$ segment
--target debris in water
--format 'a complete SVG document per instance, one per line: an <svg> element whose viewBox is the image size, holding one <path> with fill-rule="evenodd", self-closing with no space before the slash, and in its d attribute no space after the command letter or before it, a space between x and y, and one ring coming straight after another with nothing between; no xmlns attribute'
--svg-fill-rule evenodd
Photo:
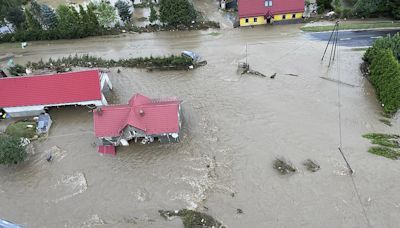
<svg viewBox="0 0 400 228"><path fill-rule="evenodd" d="M235 197L235 193L233 191L231 194L231 197Z"/></svg>
<svg viewBox="0 0 400 228"><path fill-rule="evenodd" d="M49 163L50 162L53 160L53 157L50 153L46 159Z"/></svg>
<svg viewBox="0 0 400 228"><path fill-rule="evenodd" d="M242 209L238 208L237 209L237 214L243 214L244 213Z"/></svg>
<svg viewBox="0 0 400 228"><path fill-rule="evenodd" d="M299 77L299 75L290 73L288 74L284 74L286 75L295 77Z"/></svg>
<svg viewBox="0 0 400 228"><path fill-rule="evenodd" d="M238 68L241 72L240 73L241 75L246 74L250 74L263 77L265 77L267 76L257 71L250 69L249 64L247 63L239 62L238 67Z"/></svg>
<svg viewBox="0 0 400 228"><path fill-rule="evenodd" d="M118 68L117 73L121 73L121 70L119 69Z"/></svg>
<svg viewBox="0 0 400 228"><path fill-rule="evenodd" d="M269 77L272 79L274 79L276 77L277 73L275 73Z"/></svg>
<svg viewBox="0 0 400 228"><path fill-rule="evenodd" d="M339 83L347 86L354 87L358 87L358 86L351 84L345 82L339 81L338 80L325 77L319 77L322 79L337 83Z"/></svg>
<svg viewBox="0 0 400 228"><path fill-rule="evenodd" d="M378 120L388 126L392 126L391 122L389 121L391 120L385 119L380 119Z"/></svg>
<svg viewBox="0 0 400 228"><path fill-rule="evenodd" d="M181 209L183 210L174 210L176 211L168 210L159 210L160 215L165 218L165 219L170 220L174 217L179 216L182 220L185 228L196 228L205 227L224 228L226 227L222 225L222 223L214 219L214 218L207 214L191 210L185 209Z"/></svg>
<svg viewBox="0 0 400 228"><path fill-rule="evenodd" d="M307 159L307 160L303 162L303 164L306 168L307 170L311 172L315 172L319 170L320 168L320 166L314 161L310 159Z"/></svg>
<svg viewBox="0 0 400 228"><path fill-rule="evenodd" d="M273 164L273 168L277 170L280 174L284 175L296 172L296 170L294 166L289 162L282 158L276 158Z"/></svg>

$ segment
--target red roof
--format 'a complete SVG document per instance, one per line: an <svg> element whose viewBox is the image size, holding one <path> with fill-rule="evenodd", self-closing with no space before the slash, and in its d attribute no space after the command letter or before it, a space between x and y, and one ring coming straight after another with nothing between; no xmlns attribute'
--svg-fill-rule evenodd
<svg viewBox="0 0 400 228"><path fill-rule="evenodd" d="M119 136L124 128L129 125L143 131L147 135L154 135L166 133L179 133L179 107L180 101L176 99L164 100L152 100L140 94L136 94L131 99L128 104L122 105L106 106L94 111L94 129L96 137L110 137Z"/></svg>
<svg viewBox="0 0 400 228"><path fill-rule="evenodd" d="M98 151L99 153L108 154L115 155L116 153L116 151L115 146L111 145L101 145L103 146L99 146Z"/></svg>
<svg viewBox="0 0 400 228"><path fill-rule="evenodd" d="M277 14L286 13L293 13L304 12L304 0L272 0L272 7L265 7L265 0L238 0L238 10L240 18L244 17L261 16L272 16Z"/></svg>
<svg viewBox="0 0 400 228"><path fill-rule="evenodd" d="M86 70L88 71L72 72L50 75L16 77L0 78L0 107L11 107L28 106L41 105L58 104L97 100L101 100L100 74L98 70Z"/></svg>

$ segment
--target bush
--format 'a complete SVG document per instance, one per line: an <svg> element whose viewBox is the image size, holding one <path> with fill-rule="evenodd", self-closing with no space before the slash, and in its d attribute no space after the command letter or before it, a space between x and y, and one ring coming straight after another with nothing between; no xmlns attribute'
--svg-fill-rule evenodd
<svg viewBox="0 0 400 228"><path fill-rule="evenodd" d="M161 0L160 5L160 21L165 24L175 26L183 24L184 25L190 25L192 21L196 20L196 12L193 5L187 0Z"/></svg>
<svg viewBox="0 0 400 228"><path fill-rule="evenodd" d="M365 54L364 55L363 59L370 64L374 58L375 57L377 56L377 52L384 49L390 49L395 57L399 60L400 60L400 33L398 33L393 36L388 36L383 38L377 39L374 43L372 47L368 48Z"/></svg>
<svg viewBox="0 0 400 228"><path fill-rule="evenodd" d="M395 114L400 108L400 65L393 55L392 51L388 49L385 49L377 51L375 56L372 58L372 62L370 66L370 73L369 78L371 82L374 86L376 90L379 99L383 106L384 112L390 114Z"/></svg>
<svg viewBox="0 0 400 228"><path fill-rule="evenodd" d="M10 74L14 76L18 76L22 75L26 73L26 68L24 66L17 64L8 68Z"/></svg>
<svg viewBox="0 0 400 228"><path fill-rule="evenodd" d="M26 156L26 148L21 143L21 139L17 137L8 136L3 134L4 135L0 135L0 164L16 164L21 161L23 161Z"/></svg>

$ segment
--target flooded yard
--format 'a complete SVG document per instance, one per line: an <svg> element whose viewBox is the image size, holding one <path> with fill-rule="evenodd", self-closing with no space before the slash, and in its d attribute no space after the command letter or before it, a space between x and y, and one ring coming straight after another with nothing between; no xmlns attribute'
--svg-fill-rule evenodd
<svg viewBox="0 0 400 228"><path fill-rule="evenodd" d="M94 139L92 116L88 109L71 107L49 110L54 122L48 138L34 142L34 149L25 163L16 167L0 167L0 214L2 218L30 227L184 227L179 220L167 221L158 214L158 209L196 208L211 215L228 227L366 227L368 222L374 227L396 227L400 220L400 183L393 181L400 173L398 162L366 153L370 143L360 135L371 132L399 133L400 119L394 119L392 128L379 121L381 110L371 86L362 76L359 69L363 52L341 47L336 64L328 69L327 64L320 61L325 46L324 42L309 39L298 29L301 25L287 25L210 31L168 32L141 34L128 34L112 37L89 38L80 40L33 42L24 50L17 44L0 44L1 52L14 54L16 63L80 54L90 54L105 58L118 58L178 54L183 50L191 50L199 53L208 61L208 65L191 71L148 71L136 69L110 69L110 76L114 89L111 99L114 103L126 103L133 93L139 92L150 97L163 97L176 96L183 100L184 130L182 141L176 144L132 144L128 147L120 147L116 157L99 155L93 145ZM337 83L322 78L338 79L340 74L340 80L354 86L341 85L341 97L343 150L355 173L352 180L348 174L346 165L337 148L339 144ZM246 60L246 43L248 62L252 68L268 76L277 73L274 79L237 74L238 62ZM289 159L298 172L283 176L273 169L274 160L280 157ZM301 164L308 159L316 160L321 168L317 173L310 172ZM45 159L50 150L55 156L50 164Z"/></svg>

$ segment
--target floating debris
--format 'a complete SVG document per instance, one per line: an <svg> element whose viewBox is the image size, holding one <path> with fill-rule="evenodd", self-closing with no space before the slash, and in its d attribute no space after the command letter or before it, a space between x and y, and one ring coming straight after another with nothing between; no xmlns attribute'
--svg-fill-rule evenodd
<svg viewBox="0 0 400 228"><path fill-rule="evenodd" d="M378 120L388 126L392 126L391 122L389 121L391 120L385 119L380 119Z"/></svg>
<svg viewBox="0 0 400 228"><path fill-rule="evenodd" d="M290 73L288 74L284 74L286 75L295 77L299 77L299 75Z"/></svg>
<svg viewBox="0 0 400 228"><path fill-rule="evenodd" d="M248 63L240 62L239 61L238 68L241 72L240 73L241 75L246 74L250 74L263 77L267 77L267 76L257 71L250 69L250 67Z"/></svg>
<svg viewBox="0 0 400 228"><path fill-rule="evenodd" d="M319 170L320 168L320 166L314 161L310 159L307 159L307 160L303 162L303 164L306 168L307 170L311 172L315 172Z"/></svg>
<svg viewBox="0 0 400 228"><path fill-rule="evenodd" d="M272 79L274 79L276 77L277 73L275 73L269 77Z"/></svg>
<svg viewBox="0 0 400 228"><path fill-rule="evenodd" d="M294 166L289 162L282 158L278 158L274 161L273 166L273 168L277 170L280 174L284 175L296 172L296 170Z"/></svg>
<svg viewBox="0 0 400 228"><path fill-rule="evenodd" d="M339 83L347 86L354 87L358 87L358 86L351 84L345 82L339 81L338 80L325 77L319 77L322 79L337 83Z"/></svg>
<svg viewBox="0 0 400 228"><path fill-rule="evenodd" d="M236 210L238 215L239 214L243 214L244 213L242 209L238 208Z"/></svg>
<svg viewBox="0 0 400 228"><path fill-rule="evenodd" d="M185 228L198 228L205 227L224 228L226 227L222 225L222 223L214 219L214 218L207 214L191 210L185 209L181 209L183 210L174 210L176 211L168 210L159 210L160 215L166 219L169 220L177 216L181 217L182 220Z"/></svg>

